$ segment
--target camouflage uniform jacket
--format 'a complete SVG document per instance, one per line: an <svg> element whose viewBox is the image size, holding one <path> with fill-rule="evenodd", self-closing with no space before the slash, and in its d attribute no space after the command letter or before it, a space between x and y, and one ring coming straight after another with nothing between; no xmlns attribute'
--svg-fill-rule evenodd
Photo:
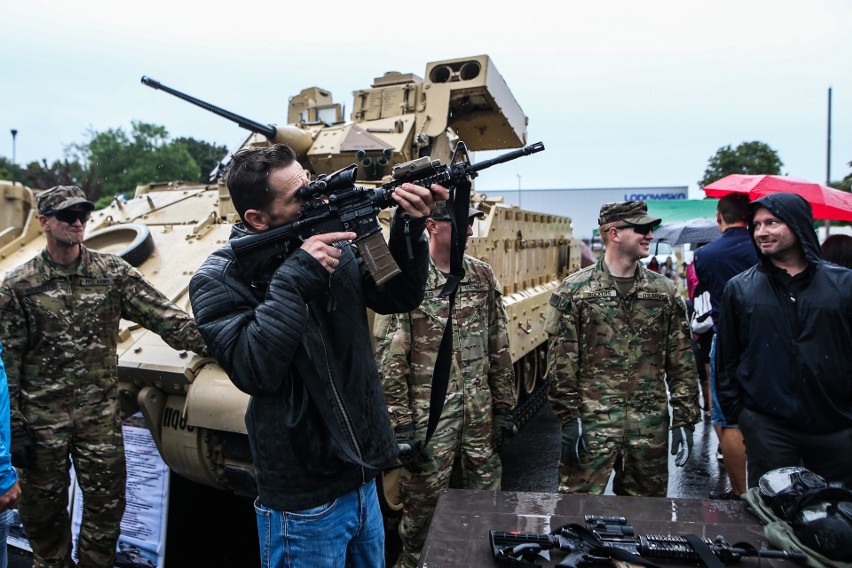
<svg viewBox="0 0 852 568"><path fill-rule="evenodd" d="M83 246L80 260L72 275L53 262L46 251L9 273L0 287L0 335L4 342L13 426L25 424L28 405L61 404L76 405L102 400L105 395L114 401L117 396L117 356L118 324L123 317L159 334L172 348L203 353L206 348L191 316L176 306L143 277L139 271L117 256L90 251Z"/></svg>
<svg viewBox="0 0 852 568"><path fill-rule="evenodd" d="M551 298L544 329L550 335L548 365L551 382L549 397L555 414L563 424L582 415L605 414L610 406L625 406L644 414L667 413L666 381L670 392L673 416L672 427L691 426L698 421L696 367L691 349L685 304L671 280L640 265L634 285L623 299L618 296L614 282L604 262L601 258L597 263L567 277Z"/></svg>
<svg viewBox="0 0 852 568"><path fill-rule="evenodd" d="M506 313L503 306L501 290L490 266L470 256L464 256L465 277L460 284L453 313L454 353L443 418L456 411L485 430L490 432L493 408L512 408L516 401L513 367L509 351ZM393 426L413 422L424 429L428 423L432 376L449 310L449 300L438 296L446 281L445 277L430 260L424 300L417 309L408 313L377 317L375 327L379 368Z"/></svg>

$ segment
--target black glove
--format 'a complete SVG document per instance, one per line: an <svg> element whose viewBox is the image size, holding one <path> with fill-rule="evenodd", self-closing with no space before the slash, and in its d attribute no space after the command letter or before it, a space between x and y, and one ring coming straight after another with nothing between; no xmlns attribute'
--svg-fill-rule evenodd
<svg viewBox="0 0 852 568"><path fill-rule="evenodd" d="M494 409L493 423L494 433L494 439L496 450L501 450L504 443L508 438L514 437L517 433L518 429L513 420L513 414L511 409L507 407L499 407Z"/></svg>
<svg viewBox="0 0 852 568"><path fill-rule="evenodd" d="M397 425L394 429L395 438L399 448L399 459L403 466L413 473L421 473L425 465L431 461L431 459L425 449L422 441L416 440L415 433L415 428L413 422Z"/></svg>
<svg viewBox="0 0 852 568"><path fill-rule="evenodd" d="M580 417L567 423L563 426L561 436L562 440L561 447L561 460L564 465L579 465L580 461L580 451L581 447L584 452L588 452L588 446Z"/></svg>
<svg viewBox="0 0 852 568"><path fill-rule="evenodd" d="M693 428L689 427L680 427L672 430L671 456L676 454L675 465L678 467L683 467L691 455L693 444Z"/></svg>
<svg viewBox="0 0 852 568"><path fill-rule="evenodd" d="M11 429L11 462L14 467L24 469L28 468L35 460L33 443L26 429L22 426L13 426Z"/></svg>

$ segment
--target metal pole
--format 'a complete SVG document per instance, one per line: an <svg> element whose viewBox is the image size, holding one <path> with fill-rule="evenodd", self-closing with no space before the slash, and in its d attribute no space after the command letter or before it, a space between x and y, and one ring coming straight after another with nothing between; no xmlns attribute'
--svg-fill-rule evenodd
<svg viewBox="0 0 852 568"><path fill-rule="evenodd" d="M830 86L828 90L827 137L826 175L826 186L830 187L831 177L831 124L832 102L832 89ZM825 227L825 237L828 238L830 232L831 224L831 220L826 220L824 225Z"/></svg>
<svg viewBox="0 0 852 568"><path fill-rule="evenodd" d="M16 157L16 137L18 130L16 129L12 129L10 130L12 137L12 172L13 180L12 178L13 185L15 185L17 176Z"/></svg>

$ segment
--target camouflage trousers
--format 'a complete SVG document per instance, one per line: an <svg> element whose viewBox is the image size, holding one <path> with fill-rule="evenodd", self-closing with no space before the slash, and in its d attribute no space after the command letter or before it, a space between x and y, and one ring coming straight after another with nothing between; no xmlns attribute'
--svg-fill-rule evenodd
<svg viewBox="0 0 852 568"><path fill-rule="evenodd" d="M111 403L101 400L95 405L75 406L73 416L28 412L29 428L34 444L34 462L21 472L22 495L19 509L20 517L34 554L34 568L55 568L71 566L71 530L68 507L71 456L83 497L83 511L77 550L79 568L113 568L116 556L116 547L125 505L126 469L120 418L116 409L115 414L105 410Z"/></svg>
<svg viewBox="0 0 852 568"><path fill-rule="evenodd" d="M580 449L580 464L569 466L560 461L558 491L564 493L580 493L603 494L614 469L613 490L616 495L666 497L668 481L668 434L669 418L667 414L645 414L628 411L614 413L611 420L600 414L588 414L581 417L588 447L587 453Z"/></svg>
<svg viewBox="0 0 852 568"><path fill-rule="evenodd" d="M439 496L440 491L448 487L498 491L501 485L502 467L499 456L495 451L492 432L476 433L472 427L462 430L458 424L448 424L443 418L428 446L427 451L432 459L420 473L414 473L405 468L400 471L400 500L404 507L399 526L399 535L402 545L402 550L396 565L401 568L412 568L417 566Z"/></svg>

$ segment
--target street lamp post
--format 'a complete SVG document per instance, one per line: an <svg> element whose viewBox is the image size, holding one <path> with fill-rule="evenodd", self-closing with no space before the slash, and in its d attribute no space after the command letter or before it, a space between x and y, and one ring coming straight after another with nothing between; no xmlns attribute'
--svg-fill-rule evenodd
<svg viewBox="0 0 852 568"><path fill-rule="evenodd" d="M18 130L16 129L12 129L10 130L12 137L12 167L13 171L12 174L13 178L12 180L14 186L17 177L16 154L16 137Z"/></svg>

